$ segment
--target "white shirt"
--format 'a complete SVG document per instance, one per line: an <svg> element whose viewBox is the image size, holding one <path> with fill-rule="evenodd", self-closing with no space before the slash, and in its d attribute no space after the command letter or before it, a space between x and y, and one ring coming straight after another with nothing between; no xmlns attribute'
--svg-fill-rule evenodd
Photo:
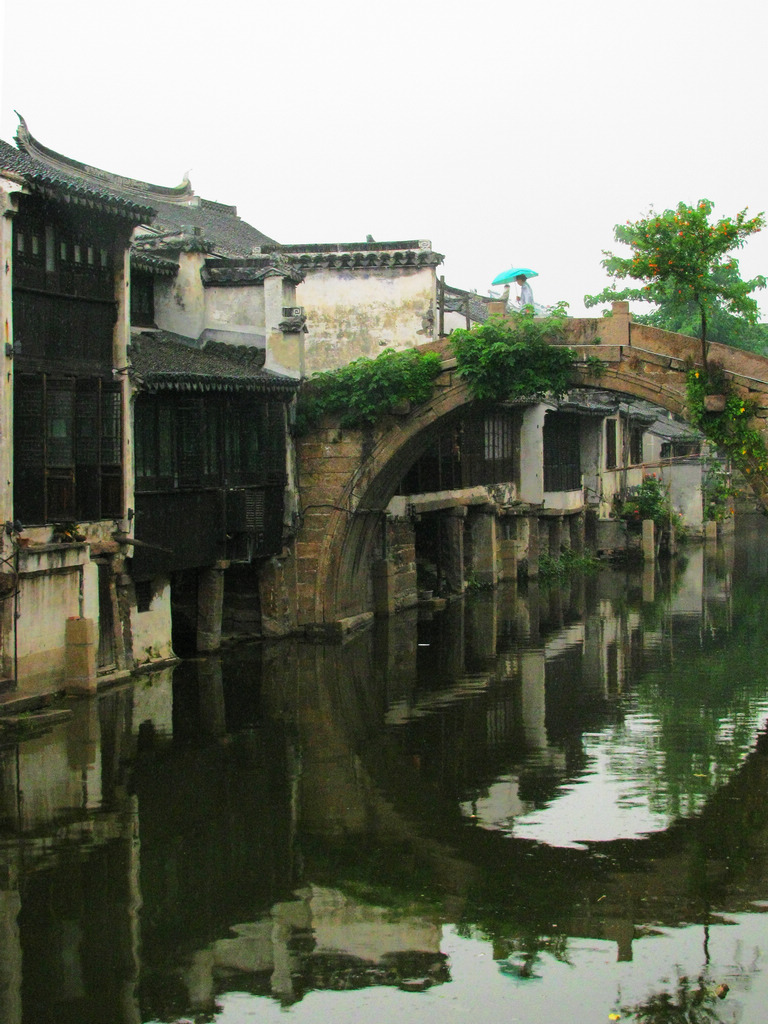
<svg viewBox="0 0 768 1024"><path fill-rule="evenodd" d="M533 295L532 290L527 280L526 280L521 287L521 293L519 303L519 308L522 309L528 306L533 306Z"/></svg>

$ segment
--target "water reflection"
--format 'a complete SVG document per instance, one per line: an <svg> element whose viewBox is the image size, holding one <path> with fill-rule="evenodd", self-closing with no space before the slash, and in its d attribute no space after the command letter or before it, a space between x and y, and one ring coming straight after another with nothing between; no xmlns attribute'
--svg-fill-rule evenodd
<svg viewBox="0 0 768 1024"><path fill-rule="evenodd" d="M612 569L562 588L477 594L438 613L408 612L339 647L289 643L249 646L152 675L97 699L75 702L66 714L6 724L0 755L0 1021L10 1024L234 1020L286 1006L309 1021L347 1018L365 1022L401 1016L403 999L419 998L420 1020L496 1019L512 990L529 1019L579 1019L562 972L576 970L592 995L582 998L584 1020L605 1019L611 1010L647 1020L662 992L717 1008L710 996L719 970L730 973L733 992L758 991L759 958L729 952L730 966L716 963L720 922L738 919L740 934L752 935L768 897L766 882L768 749L766 550L763 523L746 523L736 545L693 549L668 574ZM488 991L481 1006L457 1008L472 984ZM690 963L693 975L670 976L670 963ZM645 953L675 945L674 959Z"/></svg>

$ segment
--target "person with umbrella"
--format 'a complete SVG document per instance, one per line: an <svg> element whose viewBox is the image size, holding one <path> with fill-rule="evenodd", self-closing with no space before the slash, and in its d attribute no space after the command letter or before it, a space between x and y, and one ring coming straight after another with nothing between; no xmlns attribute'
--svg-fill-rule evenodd
<svg viewBox="0 0 768 1024"><path fill-rule="evenodd" d="M523 268L513 267L495 277L492 284L506 284L501 298L508 304L509 300L509 283L514 280L521 290L516 309L522 311L529 307L535 310L533 295L528 279L539 275L529 268Z"/></svg>

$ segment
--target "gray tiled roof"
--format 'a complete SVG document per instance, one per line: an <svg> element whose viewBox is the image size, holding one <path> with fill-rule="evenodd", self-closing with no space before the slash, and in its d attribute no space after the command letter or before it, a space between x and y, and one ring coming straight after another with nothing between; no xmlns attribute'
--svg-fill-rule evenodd
<svg viewBox="0 0 768 1024"><path fill-rule="evenodd" d="M164 276L168 277L177 275L179 267L177 262L173 260L158 256L150 252L132 249L131 254L131 265L133 269L145 271L157 276Z"/></svg>
<svg viewBox="0 0 768 1024"><path fill-rule="evenodd" d="M235 207L204 199L195 195L187 178L179 186L165 187L122 176L86 164L56 152L43 145L31 135L22 117L15 139L20 151L3 144L20 161L30 160L38 171L73 188L78 187L87 194L110 196L130 209L141 211L144 223L153 225L142 237L146 248L174 252L192 247L202 251L215 251L230 255L249 256L258 246L275 243L272 239L240 219Z"/></svg>
<svg viewBox="0 0 768 1024"><path fill-rule="evenodd" d="M261 246L273 240L240 218L234 208L201 200L184 205L161 202L154 202L157 215L152 225L153 230L142 233L139 238L142 244L160 251L174 251L194 249L230 256L248 257Z"/></svg>
<svg viewBox="0 0 768 1024"><path fill-rule="evenodd" d="M130 363L129 376L139 389L154 392L166 390L189 391L255 391L281 394L287 397L299 386L300 381L263 369L265 350L251 346L241 346L209 341L202 348L194 346L190 339L165 331L133 332L128 354Z"/></svg>
<svg viewBox="0 0 768 1024"><path fill-rule="evenodd" d="M402 241L372 242L309 243L261 246L261 253L279 253L291 257L302 271L321 269L360 270L382 268L437 266L443 262L444 256L431 250L431 242L424 240L406 240Z"/></svg>
<svg viewBox="0 0 768 1024"><path fill-rule="evenodd" d="M286 277L294 283L300 283L303 279L303 275L292 259L287 259L279 253L248 259L207 260L201 272L201 277L204 285L231 285L261 283L266 278L272 276Z"/></svg>
<svg viewBox="0 0 768 1024"><path fill-rule="evenodd" d="M112 213L117 213L137 223L152 218L155 209L148 203L139 203L113 189L85 181L76 175L50 166L0 140L0 172L7 171L18 175L32 188L60 198L64 197L74 201L98 206Z"/></svg>

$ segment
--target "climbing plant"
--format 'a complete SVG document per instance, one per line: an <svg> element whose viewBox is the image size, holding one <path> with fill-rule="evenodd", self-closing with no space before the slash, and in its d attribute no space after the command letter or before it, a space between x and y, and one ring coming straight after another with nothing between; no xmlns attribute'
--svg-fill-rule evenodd
<svg viewBox="0 0 768 1024"><path fill-rule="evenodd" d="M743 472L748 478L765 472L768 467L768 451L762 434L756 427L753 421L757 408L754 402L741 397L736 393L719 366L713 364L706 370L699 368L689 368L686 380L687 402L690 422L721 449L730 454L734 466ZM709 411L706 407L705 398L713 394L721 394L725 398L724 409L720 411Z"/></svg>
<svg viewBox="0 0 768 1024"><path fill-rule="evenodd" d="M703 497L704 519L719 522L728 518L734 511L734 500L738 494L737 489L732 484L724 466L718 461L712 461L707 467L702 487Z"/></svg>
<svg viewBox="0 0 768 1024"><path fill-rule="evenodd" d="M573 350L565 346L551 343L563 338L566 317L564 304L560 304L546 318L538 318L530 311L509 314L507 318L493 317L470 330L456 329L450 336L450 342L457 361L457 372L466 382L473 398L483 401L502 401L515 398L540 399L548 394L561 398L572 384L572 372L576 356Z"/></svg>
<svg viewBox="0 0 768 1024"><path fill-rule="evenodd" d="M338 416L341 426L350 428L370 425L405 402L420 404L431 396L435 379L441 371L441 358L436 352L421 352L411 349L400 352L386 348L376 359L362 357L341 368L317 373L303 383L299 391L296 414L296 433L304 433L319 422L323 416Z"/></svg>
<svg viewBox="0 0 768 1024"><path fill-rule="evenodd" d="M659 530L664 530L672 523L678 531L682 526L682 517L672 509L668 490L655 475L651 474L643 480L640 485L628 489L627 495L617 494L614 498L612 513L614 517L625 521L630 529L640 530L643 520L652 520Z"/></svg>

